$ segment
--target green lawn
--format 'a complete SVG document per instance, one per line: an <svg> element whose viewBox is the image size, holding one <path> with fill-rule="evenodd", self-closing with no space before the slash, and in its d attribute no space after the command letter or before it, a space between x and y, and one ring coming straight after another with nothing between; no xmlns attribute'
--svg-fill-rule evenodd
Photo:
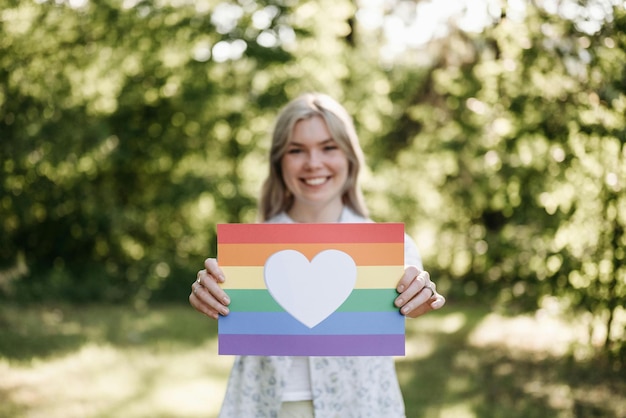
<svg viewBox="0 0 626 418"><path fill-rule="evenodd" d="M0 417L45 417L49 418L96 417L216 417L233 357L217 355L216 323L201 316L187 306L161 306L138 312L131 308L106 306L22 308L0 305ZM598 362L584 360L585 350L576 350L576 356L566 355L571 343L587 337L584 331L548 315L507 318L480 308L449 304L444 310L407 322L407 356L397 359L397 367L407 406L407 417L482 417L626 417L626 378L605 368Z"/></svg>

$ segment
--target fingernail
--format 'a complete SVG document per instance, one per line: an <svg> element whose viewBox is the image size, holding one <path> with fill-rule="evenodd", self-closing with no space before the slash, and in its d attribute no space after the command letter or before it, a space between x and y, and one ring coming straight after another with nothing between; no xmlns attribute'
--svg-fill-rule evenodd
<svg viewBox="0 0 626 418"><path fill-rule="evenodd" d="M221 314L224 315L228 315L229 313L229 309L225 308L224 307L221 311Z"/></svg>
<svg viewBox="0 0 626 418"><path fill-rule="evenodd" d="M397 299L395 303L396 303L397 306L402 306L404 304L404 300L402 298L398 298L400 299Z"/></svg>
<svg viewBox="0 0 626 418"><path fill-rule="evenodd" d="M225 278L224 276L220 274L219 276L218 274L218 280L223 283L224 281L225 283Z"/></svg>
<svg viewBox="0 0 626 418"><path fill-rule="evenodd" d="M401 293L405 290L405 286L403 285L399 285L397 288L397 290L400 294Z"/></svg>
<svg viewBox="0 0 626 418"><path fill-rule="evenodd" d="M227 305L230 304L230 298L227 296L223 298L223 303Z"/></svg>
<svg viewBox="0 0 626 418"><path fill-rule="evenodd" d="M406 306L405 306L401 309L401 313L403 314L407 314L409 312L409 308Z"/></svg>
<svg viewBox="0 0 626 418"><path fill-rule="evenodd" d="M442 307L443 305L443 301L439 299L436 299L431 305L432 308L434 309L438 309Z"/></svg>

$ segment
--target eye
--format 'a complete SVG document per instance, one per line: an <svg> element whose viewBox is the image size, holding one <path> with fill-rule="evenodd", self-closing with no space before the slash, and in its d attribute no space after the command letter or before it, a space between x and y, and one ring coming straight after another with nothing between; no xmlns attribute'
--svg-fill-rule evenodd
<svg viewBox="0 0 626 418"><path fill-rule="evenodd" d="M339 147L338 146L333 144L334 145L325 145L323 149L325 151L333 151L339 149Z"/></svg>
<svg viewBox="0 0 626 418"><path fill-rule="evenodd" d="M287 154L298 154L302 152L303 151L299 148L292 148L287 150Z"/></svg>

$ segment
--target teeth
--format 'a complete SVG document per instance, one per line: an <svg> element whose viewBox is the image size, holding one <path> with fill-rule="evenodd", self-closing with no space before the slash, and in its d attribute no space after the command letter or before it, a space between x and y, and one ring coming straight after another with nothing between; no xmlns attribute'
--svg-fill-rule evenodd
<svg viewBox="0 0 626 418"><path fill-rule="evenodd" d="M310 185L315 186L323 184L326 180L326 177L317 177L319 178L306 179L304 180L307 185Z"/></svg>

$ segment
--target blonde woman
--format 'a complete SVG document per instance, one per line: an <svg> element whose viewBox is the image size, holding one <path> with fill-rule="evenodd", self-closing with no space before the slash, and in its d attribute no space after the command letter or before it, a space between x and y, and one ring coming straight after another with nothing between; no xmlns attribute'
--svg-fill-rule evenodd
<svg viewBox="0 0 626 418"><path fill-rule="evenodd" d="M370 222L358 180L359 172L364 163L363 154L350 116L338 102L324 94L309 92L288 103L277 118L272 138L269 175L263 187L259 208L261 222L273 223L321 223L338 222L353 223ZM405 417L404 405L392 357L353 357L237 356L231 372L223 405L220 414L221 418L273 417L284 418L351 418L396 418ZM427 272L423 270L421 259L414 241L405 235L405 270L397 285L398 295L394 303L404 316L414 318L445 304L445 298L438 293ZM228 314L229 297L220 286L226 279L215 258L208 258L193 284L189 300L196 310L214 319Z"/></svg>

